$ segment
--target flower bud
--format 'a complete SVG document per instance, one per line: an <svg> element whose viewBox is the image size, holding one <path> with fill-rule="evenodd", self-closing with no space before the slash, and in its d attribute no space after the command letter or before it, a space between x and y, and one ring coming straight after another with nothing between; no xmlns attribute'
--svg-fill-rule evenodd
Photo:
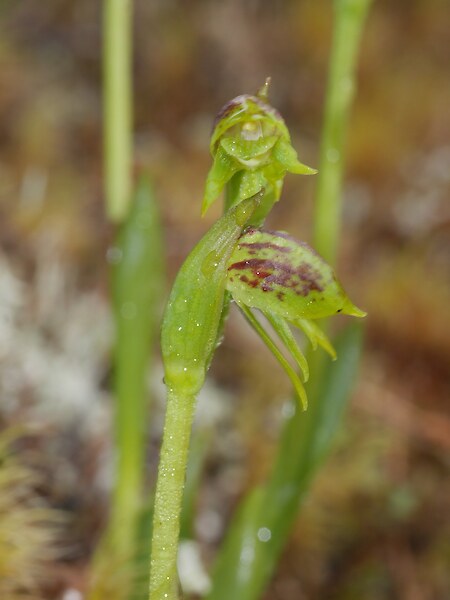
<svg viewBox="0 0 450 600"><path fill-rule="evenodd" d="M161 340L166 382L167 387L180 393L195 396L202 386L216 343L224 301L227 267L231 253L246 223L259 203L260 197L256 195L231 209L213 225L188 256L181 268L174 283L163 320Z"/></svg>
<svg viewBox="0 0 450 600"><path fill-rule="evenodd" d="M240 173L241 177L237 196L238 202L257 193L264 187L266 195L270 197L270 204L264 208L266 214L274 203L279 199L283 180L286 172L301 174L314 174L316 170L306 166L298 161L296 152L292 146L288 130L279 112L267 103L267 84L257 96L241 95L228 102L219 112L216 118L210 148L214 161L212 168L208 173L203 201L202 212L203 215L233 176Z"/></svg>

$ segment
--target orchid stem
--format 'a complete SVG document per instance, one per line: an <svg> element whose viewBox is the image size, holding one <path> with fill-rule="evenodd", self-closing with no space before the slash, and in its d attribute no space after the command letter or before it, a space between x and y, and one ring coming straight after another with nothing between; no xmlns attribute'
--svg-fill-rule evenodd
<svg viewBox="0 0 450 600"><path fill-rule="evenodd" d="M156 491L155 495L150 580L150 589L149 600L179 600L177 568L177 560L178 542L180 527L180 516L185 480L190 435L195 406L195 397L179 395L169 389L167 400L166 416L160 458Z"/></svg>

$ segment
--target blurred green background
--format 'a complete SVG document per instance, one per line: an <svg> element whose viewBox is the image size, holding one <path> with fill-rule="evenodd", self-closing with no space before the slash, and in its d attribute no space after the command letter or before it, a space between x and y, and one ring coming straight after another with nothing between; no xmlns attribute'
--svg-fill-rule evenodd
<svg viewBox="0 0 450 600"><path fill-rule="evenodd" d="M345 425L303 509L266 600L379 599L441 600L450 596L450 486L449 482L450 398L450 13L448 0L375 0L367 23L359 61L358 90L350 123L339 274L354 301L368 312L365 351L362 368ZM62 534L61 552L47 562L43 597L79 600L66 594L84 589L88 561L105 521L111 478L111 366L112 326L108 301L108 263L114 262L113 232L104 215L101 144L101 5L90 0L47 0L43 2L2 0L0 16L0 428L22 424L34 430L17 448L40 475L36 490L43 502L71 514ZM285 117L301 161L316 167L332 24L331 2L323 0L135 1L135 169L150 171L162 211L170 282L193 244L221 212L217 205L202 222L199 217L204 180L210 164L208 145L214 115L225 102L236 95L255 92L269 74L272 78L271 101ZM207 392L209 405L198 416L211 426L214 436L199 495L197 533L205 563L210 564L236 502L249 487L264 479L272 459L289 385L269 354L236 313L231 315L224 343L214 360ZM270 228L285 229L300 239L310 240L314 178L287 177L283 199L272 212ZM162 402L158 402L149 426L148 477L152 481L162 415ZM162 396L161 371L149 373L149 389L157 399Z"/></svg>

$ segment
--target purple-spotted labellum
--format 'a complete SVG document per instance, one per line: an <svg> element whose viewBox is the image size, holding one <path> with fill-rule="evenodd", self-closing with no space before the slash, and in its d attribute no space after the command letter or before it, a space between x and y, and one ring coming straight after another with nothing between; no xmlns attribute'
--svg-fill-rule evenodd
<svg viewBox="0 0 450 600"><path fill-rule="evenodd" d="M232 295L248 306L263 310L267 308L290 321L300 318L313 319L327 317L339 312L355 316L366 315L353 305L335 276L333 270L308 244L298 241L284 232L273 232L250 228L240 238L228 264L228 288Z"/></svg>
<svg viewBox="0 0 450 600"><path fill-rule="evenodd" d="M335 352L326 336L315 323L315 319L327 317L339 313L360 317L366 314L351 302L330 266L306 243L298 241L284 232L272 232L251 228L241 235L228 263L227 288L246 317L275 355L285 369L289 365L251 310L257 308L264 314L301 369L305 380L307 379L307 369L306 360L300 350L290 330L288 323L301 328L316 348L319 344L335 358ZM293 381L305 407L306 395L303 388L292 376L292 367L288 374Z"/></svg>

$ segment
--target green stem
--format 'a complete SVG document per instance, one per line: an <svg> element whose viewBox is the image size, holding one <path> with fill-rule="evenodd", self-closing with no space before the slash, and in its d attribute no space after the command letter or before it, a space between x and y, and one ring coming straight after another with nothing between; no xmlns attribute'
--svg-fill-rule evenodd
<svg viewBox="0 0 450 600"><path fill-rule="evenodd" d="M190 435L195 406L195 397L188 397L177 395L172 391L168 391L166 416L160 458L156 491L155 496L150 581L150 591L149 600L176 600L180 597L178 591L177 562L178 539L180 528L180 514L184 487Z"/></svg>
<svg viewBox="0 0 450 600"><path fill-rule="evenodd" d="M131 107L132 87L131 61L132 41L131 30L132 0L104 0L103 29L104 33L103 50L104 97L104 155L105 191L108 217L115 222L121 222L126 216L130 200L131 184L132 140L132 111Z"/></svg>
<svg viewBox="0 0 450 600"><path fill-rule="evenodd" d="M316 195L314 246L327 262L335 264L340 228L340 220L342 200L341 195L344 161L346 132L350 109L355 90L355 67L363 25L371 0L335 0L335 22L331 52L331 57L325 106L324 124L323 128L318 179Z"/></svg>

